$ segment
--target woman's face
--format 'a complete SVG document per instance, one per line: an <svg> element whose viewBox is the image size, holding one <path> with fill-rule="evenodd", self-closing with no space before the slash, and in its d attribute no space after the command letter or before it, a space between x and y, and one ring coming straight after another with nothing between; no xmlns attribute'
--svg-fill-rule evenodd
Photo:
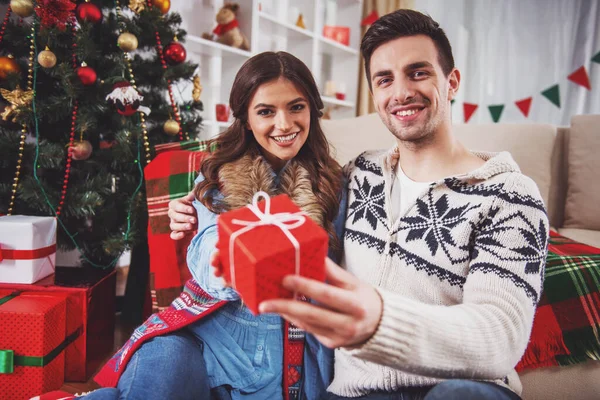
<svg viewBox="0 0 600 400"><path fill-rule="evenodd" d="M263 154L274 170L278 171L290 160L296 156L306 141L309 133L311 115L308 100L304 94L299 91L293 83L283 77L266 83L258 87L249 104L247 128L251 130L256 140L262 149Z"/></svg>

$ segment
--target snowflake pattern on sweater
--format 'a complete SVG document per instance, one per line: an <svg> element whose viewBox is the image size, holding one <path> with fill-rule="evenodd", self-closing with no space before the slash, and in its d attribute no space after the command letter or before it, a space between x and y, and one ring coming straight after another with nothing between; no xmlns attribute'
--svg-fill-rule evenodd
<svg viewBox="0 0 600 400"><path fill-rule="evenodd" d="M526 348L542 285L549 230L544 204L535 183L521 173L509 153L474 153L486 161L483 166L467 174L451 177L434 182L395 221L391 220L390 193L397 153L392 151L365 152L344 168L350 185L344 245L345 257L343 264L349 271L377 288L384 302L384 310L378 331L366 344L357 349L336 351L335 376L329 390L339 395L355 397L374 391L394 391L403 387L432 385L448 377L494 381L519 393L521 387L514 368Z"/></svg>

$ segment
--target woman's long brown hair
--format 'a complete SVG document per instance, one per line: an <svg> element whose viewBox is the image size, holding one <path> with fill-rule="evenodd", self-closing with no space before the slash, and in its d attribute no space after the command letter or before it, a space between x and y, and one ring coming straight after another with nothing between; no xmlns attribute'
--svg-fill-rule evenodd
<svg viewBox="0 0 600 400"><path fill-rule="evenodd" d="M213 195L220 190L218 172L222 165L236 160L247 154L260 155L260 148L251 131L247 129L249 103L259 86L282 77L293 83L307 98L310 109L310 130L306 141L294 159L308 171L312 185L312 189L320 204L324 206L324 227L332 239L331 247L337 254L341 248L340 240L335 233L333 222L339 210L339 198L342 188L342 172L340 166L330 153L330 148L319 121L324 106L314 79L308 67L301 60L286 52L265 52L254 56L244 63L235 77L229 99L230 108L234 117L234 122L228 129L211 141L216 146L216 150L204 160L200 170L205 179L195 187L195 197L212 212L219 213L226 211L225 205L215 200Z"/></svg>

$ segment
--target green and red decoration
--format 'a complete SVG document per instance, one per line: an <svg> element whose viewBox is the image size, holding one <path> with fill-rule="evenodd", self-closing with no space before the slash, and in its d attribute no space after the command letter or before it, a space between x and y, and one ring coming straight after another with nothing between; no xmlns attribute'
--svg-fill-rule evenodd
<svg viewBox="0 0 600 400"><path fill-rule="evenodd" d="M582 65L567 76L567 80L588 90L591 91L592 87L588 71L584 65ZM561 109L560 84L553 84L539 93L558 108ZM515 106L519 109L525 118L528 118L533 100L532 95L514 102ZM504 104L487 105L487 107L494 123L499 122L505 107ZM468 123L480 104L463 102L464 123ZM600 64L600 51L591 58L592 63Z"/></svg>

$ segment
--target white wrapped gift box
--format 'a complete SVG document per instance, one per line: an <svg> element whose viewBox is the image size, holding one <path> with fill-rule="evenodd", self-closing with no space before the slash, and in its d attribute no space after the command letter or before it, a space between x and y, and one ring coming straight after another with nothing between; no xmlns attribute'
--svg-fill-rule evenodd
<svg viewBox="0 0 600 400"><path fill-rule="evenodd" d="M7 283L33 283L55 272L56 242L57 222L55 217L47 217L14 215L14 216L0 216L0 282Z"/></svg>

